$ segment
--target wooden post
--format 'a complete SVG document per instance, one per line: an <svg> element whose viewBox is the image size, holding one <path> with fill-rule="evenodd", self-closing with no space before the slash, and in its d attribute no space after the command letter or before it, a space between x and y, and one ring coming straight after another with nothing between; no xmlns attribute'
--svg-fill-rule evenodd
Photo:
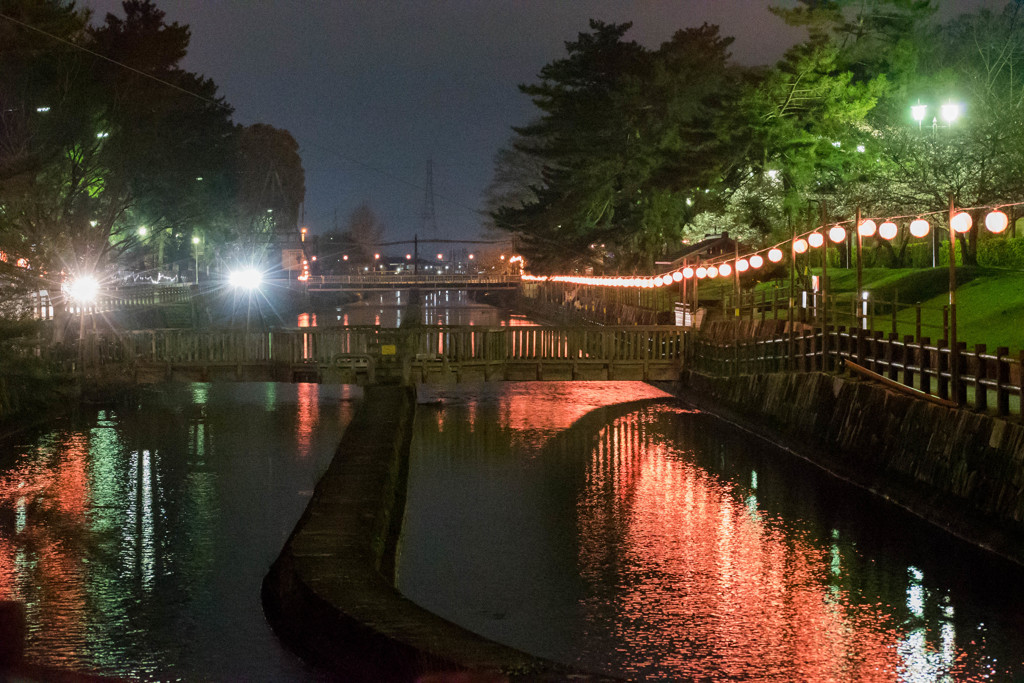
<svg viewBox="0 0 1024 683"><path fill-rule="evenodd" d="M888 378L894 381L898 381L898 370L896 366L896 346L898 343L898 336L893 332L889 337L886 347L886 354L887 374Z"/></svg>
<svg viewBox="0 0 1024 683"><path fill-rule="evenodd" d="M931 394L931 357L930 338L922 337L919 344L920 362L920 387L921 391Z"/></svg>
<svg viewBox="0 0 1024 683"><path fill-rule="evenodd" d="M987 378L987 361L985 357L987 353L987 348L986 344L975 344L975 350L976 364L977 368L975 376L975 406L978 411L985 412L988 408L988 390L984 380Z"/></svg>
<svg viewBox="0 0 1024 683"><path fill-rule="evenodd" d="M1009 352L1008 347L998 347L996 351L996 368L995 372L996 392L996 407L997 415L1001 417L1007 416L1009 412L1009 394L1007 386L1009 383L1009 363L1007 359Z"/></svg>
<svg viewBox="0 0 1024 683"><path fill-rule="evenodd" d="M903 360L903 383L910 387L915 387L914 380L914 367L919 347L915 347L915 337L910 335L905 335L903 339L902 362Z"/></svg>
<svg viewBox="0 0 1024 683"><path fill-rule="evenodd" d="M948 344L947 340L943 339L938 341L936 345L937 361L937 393L940 398L949 400L949 361Z"/></svg>

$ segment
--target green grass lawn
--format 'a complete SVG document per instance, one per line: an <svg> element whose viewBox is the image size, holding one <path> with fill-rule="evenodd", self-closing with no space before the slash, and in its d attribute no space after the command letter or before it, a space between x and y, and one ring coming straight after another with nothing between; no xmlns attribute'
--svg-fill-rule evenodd
<svg viewBox="0 0 1024 683"><path fill-rule="evenodd" d="M959 267L957 271L957 296L958 339L972 348L976 343L985 343L990 353L1000 346L1007 346L1014 355L1024 348L1024 271L1019 271L982 267ZM897 317L897 333L901 335L915 334L916 322L915 304L921 304L922 334L936 341L942 337L942 310L949 300L949 270L943 267L932 269L896 269L876 268L863 270L863 286L874 302L890 302L895 298L899 305ZM845 293L851 297L856 290L856 269L829 269L831 292L840 297ZM875 330L891 331L891 314L888 306L879 306L874 319ZM777 287L785 290L787 297L789 284L787 280L763 283L757 288L769 290ZM850 311L851 305L847 303L837 306L845 312Z"/></svg>

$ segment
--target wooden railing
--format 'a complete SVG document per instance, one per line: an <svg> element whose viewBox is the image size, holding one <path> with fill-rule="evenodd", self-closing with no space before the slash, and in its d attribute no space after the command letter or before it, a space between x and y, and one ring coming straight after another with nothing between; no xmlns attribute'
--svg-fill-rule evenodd
<svg viewBox="0 0 1024 683"><path fill-rule="evenodd" d="M933 344L928 337L902 336L829 326L826 335L821 328L793 329L789 334L777 335L765 339L718 342L698 334L688 338L688 356L690 367L709 373L727 376L765 372L839 370L847 360L893 382L937 398L1003 416L1022 416L1021 407L1024 402L1024 350L1012 355L1008 348L1001 347L991 354L985 345L979 344L969 351L962 342L954 352L944 340Z"/></svg>
<svg viewBox="0 0 1024 683"><path fill-rule="evenodd" d="M169 329L122 332L118 337L93 338L92 342L98 350L97 362L119 358L150 362L179 363L331 363L338 357L347 355L398 356L420 359L445 359L449 361L564 360L682 362L683 330L670 327L577 328L521 327L486 328L475 326L438 326L396 329L371 327L306 328L252 332L231 330L203 331Z"/></svg>

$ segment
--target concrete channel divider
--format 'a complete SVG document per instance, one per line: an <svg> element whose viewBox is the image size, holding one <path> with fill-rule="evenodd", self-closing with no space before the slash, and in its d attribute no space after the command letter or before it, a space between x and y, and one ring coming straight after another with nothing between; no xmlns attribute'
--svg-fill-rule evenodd
<svg viewBox="0 0 1024 683"><path fill-rule="evenodd" d="M405 504L409 448L416 401L413 388L393 386L369 387L327 470L316 487L308 507L263 582L262 595L265 613L279 637L308 661L348 681L610 681L615 679L577 671L488 640L423 609L400 594L394 586L395 552Z"/></svg>

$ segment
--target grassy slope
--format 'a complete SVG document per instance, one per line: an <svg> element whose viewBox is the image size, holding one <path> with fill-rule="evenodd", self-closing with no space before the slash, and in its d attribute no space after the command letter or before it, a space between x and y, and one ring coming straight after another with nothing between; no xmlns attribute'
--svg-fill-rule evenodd
<svg viewBox="0 0 1024 683"><path fill-rule="evenodd" d="M958 338L972 347L977 343L985 343L990 351L1005 345L1014 353L1024 349L1024 272L990 268L957 268L957 302ZM894 293L901 304L921 303L923 321L934 326L922 333L932 335L933 341L942 335L938 331L941 324L942 309L949 301L949 271L945 268L931 269L866 269L863 276L864 287L877 300L891 301ZM832 292L852 292L856 290L856 270L832 270ZM899 334L914 334L915 312L908 308L898 315Z"/></svg>

